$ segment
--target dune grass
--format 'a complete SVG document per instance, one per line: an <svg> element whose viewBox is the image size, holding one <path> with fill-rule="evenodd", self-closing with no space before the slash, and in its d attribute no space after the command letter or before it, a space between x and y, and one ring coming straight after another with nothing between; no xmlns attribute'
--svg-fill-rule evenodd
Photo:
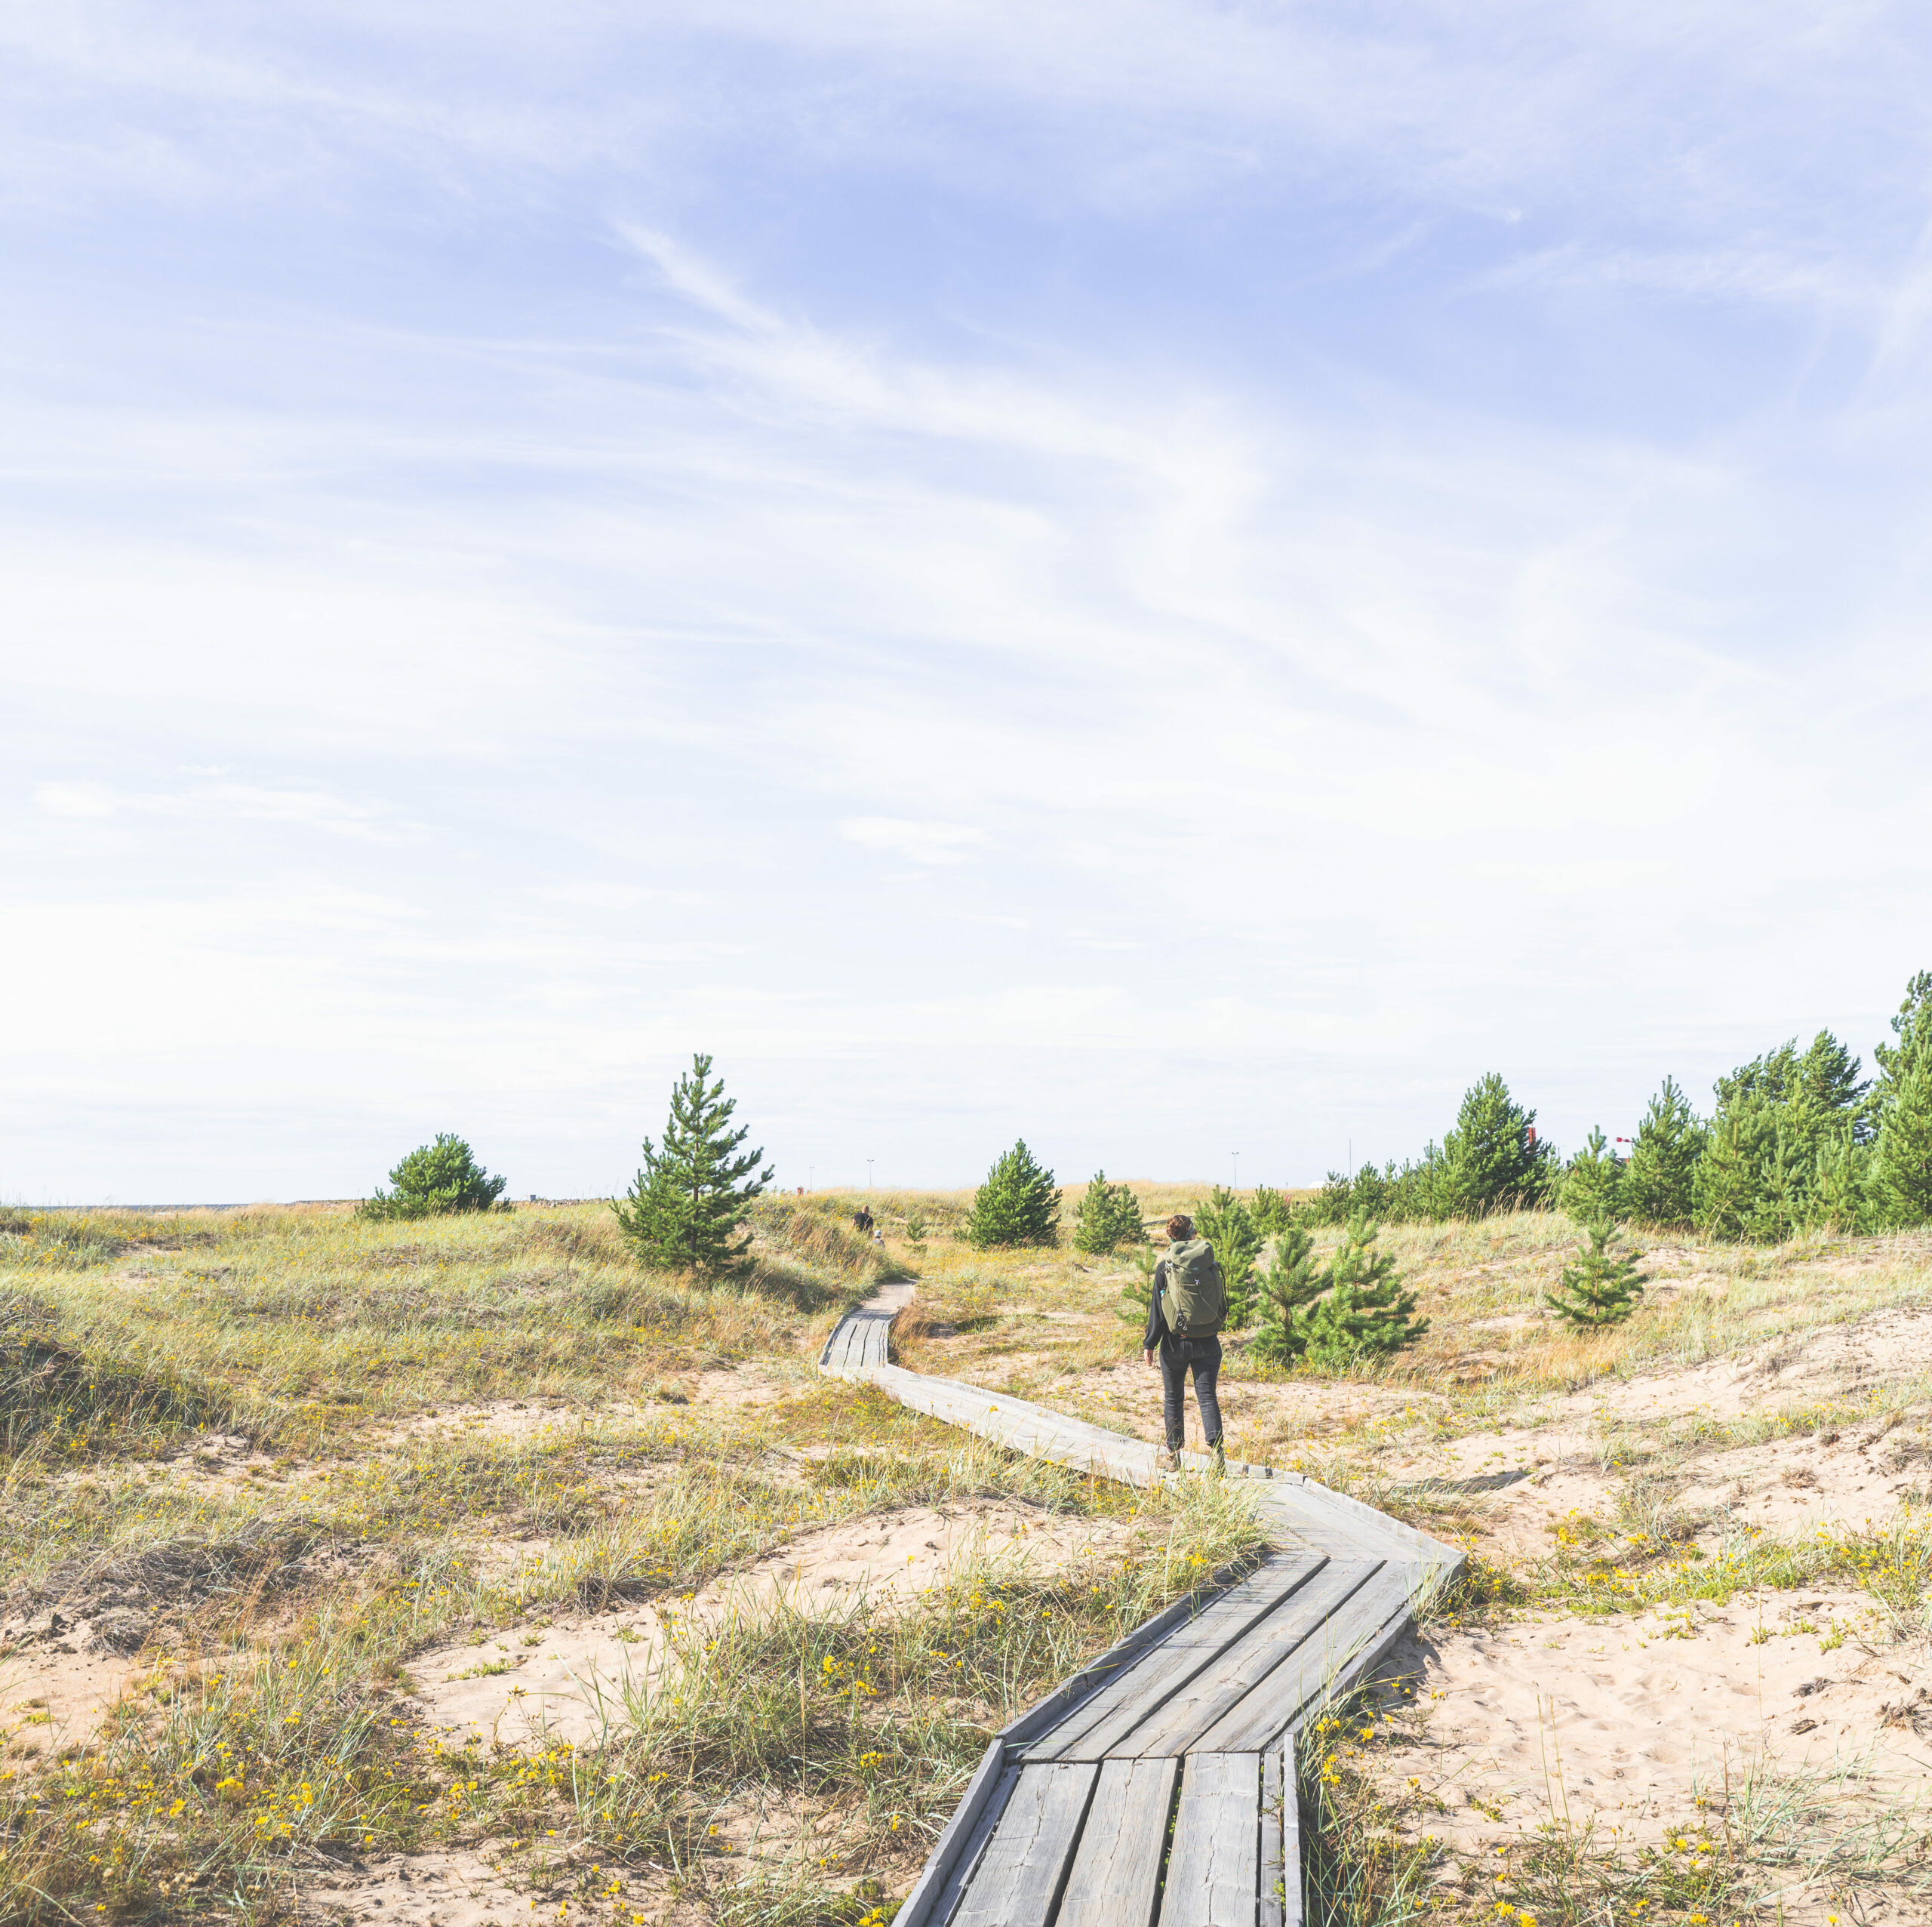
<svg viewBox="0 0 1932 1927"><path fill-rule="evenodd" d="M0 1221L0 1547L15 1622L59 1611L85 1633L107 1601L141 1649L118 1709L102 1729L45 1751L45 1728L1 1713L0 1917L36 1922L285 1918L318 1873L362 1855L491 1841L514 1882L549 1904L600 1911L632 1892L693 1900L721 1920L857 1919L921 1854L986 1733L1123 1631L1255 1543L1252 1513L1236 1491L1143 1494L1007 1453L911 1414L866 1387L819 1380L811 1362L835 1318L906 1261L852 1232L836 1207L770 1200L758 1213L754 1262L721 1285L641 1272L594 1205L383 1226L334 1208L154 1214L13 1213ZM1129 1522L1136 1555L1038 1582L1023 1569L983 1570L899 1612L780 1613L681 1653L678 1689L638 1701L595 1747L466 1751L422 1727L405 1688L411 1654L529 1618L685 1594L811 1530L903 1507L990 1498ZM745 1811L788 1816L780 1849L745 1855L711 1827Z"/></svg>

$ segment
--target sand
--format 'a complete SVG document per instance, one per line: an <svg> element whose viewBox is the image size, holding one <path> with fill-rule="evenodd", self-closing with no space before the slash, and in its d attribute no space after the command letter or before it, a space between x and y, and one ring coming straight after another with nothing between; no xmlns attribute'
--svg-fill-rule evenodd
<svg viewBox="0 0 1932 1927"><path fill-rule="evenodd" d="M509 1745L546 1738L586 1745L626 1719L625 1692L645 1690L675 1662L674 1639L694 1630L756 1618L788 1605L814 1614L908 1602L964 1564L1011 1560L1043 1577L1087 1559L1121 1550L1131 1542L1131 1528L1069 1518L1016 1501L969 1501L878 1513L798 1536L771 1556L683 1599L610 1612L523 1622L467 1643L435 1648L414 1658L409 1667L429 1724Z"/></svg>
<svg viewBox="0 0 1932 1927"><path fill-rule="evenodd" d="M1531 1615L1500 1627L1411 1635L1383 1675L1413 1688L1420 1736L1358 1755L1390 1796L1417 1791L1432 1808L1409 1824L1466 1856L1486 1856L1547 1826L1596 1827L1599 1844L1630 1853L1716 1817L1753 1774L1840 1775L1829 1797L1841 1821L1886 1804L1918 1806L1922 1826L1932 1815L1932 1672L1924 1648L1897 1645L1869 1595L1849 1588L1738 1597L1724 1608L1675 1608L1595 1621L1563 1615ZM1828 1918L1830 1907L1795 1879L1786 1899L1791 1922Z"/></svg>

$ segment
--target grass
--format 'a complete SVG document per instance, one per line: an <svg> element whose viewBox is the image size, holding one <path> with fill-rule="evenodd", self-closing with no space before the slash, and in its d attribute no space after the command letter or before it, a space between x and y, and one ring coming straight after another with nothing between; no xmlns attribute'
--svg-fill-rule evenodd
<svg viewBox="0 0 1932 1927"><path fill-rule="evenodd" d="M0 1536L13 1622L56 1608L91 1624L111 1600L143 1644L121 1712L91 1738L50 1752L51 1725L8 1706L0 1916L41 1922L284 1919L321 1874L370 1854L486 1849L520 1892L583 1919L856 1923L890 1913L995 1725L1254 1539L1237 1488L1143 1495L1000 1452L811 1367L839 1312L884 1279L917 1273L919 1297L895 1336L903 1360L1149 1436L1156 1411L1132 1331L1114 1316L1128 1264L1057 1250L982 1254L959 1238L970 1193L871 1196L881 1243L851 1229L851 1198L764 1200L747 1272L721 1288L639 1270L600 1206L519 1207L513 1214L380 1226L331 1207L179 1214L0 1212ZM1617 1388L1746 1351L1798 1350L1818 1328L1932 1298L1932 1241L1811 1239L1772 1251L1661 1245L1657 1282L1629 1325L1585 1339L1552 1324L1538 1302L1578 1237L1561 1217L1534 1214L1384 1233L1435 1324L1424 1344L1379 1371L1340 1376L1257 1370L1233 1336L1223 1384L1235 1453L1303 1468L1477 1550L1461 1592L1436 1608L1446 1632L1532 1610L1599 1618L1698 1611L1742 1593L1851 1584L1872 1602L1864 1639L1921 1639L1932 1568L1924 1514L1909 1509L1864 1532L1746 1531L1684 1498L1715 1455L1854 1433L1909 1466L1932 1396L1924 1370L1721 1411L1622 1412ZM491 1748L428 1731L402 1690L413 1656L511 1628L691 1593L811 1532L907 1507L990 1499L1119 1524L1137 1553L1052 1579L987 1567L902 1608L789 1611L686 1639L663 1690L621 1707L594 1744ZM1725 1919L1746 1918L1787 1849L1826 1880L1907 1864L1922 1837L1866 1788L1842 1825L1827 1810L1845 1787L1764 1767L1707 1807L1725 1858L1636 1859L1589 1836L1527 1847L1509 1862L1510 1904L1543 1919L1691 1916L1697 1868L1723 1869ZM1470 1895L1375 1776L1376 1741L1350 1739L1305 1783L1331 1920L1394 1922ZM1599 1493L1534 1556L1488 1544L1489 1507L1561 1411L1561 1469ZM1419 1470L1474 1439L1494 1439L1497 1479ZM1149 1220L1205 1196L1205 1186L1137 1186ZM1564 1913L1564 1882L1603 1905Z"/></svg>
<svg viewBox="0 0 1932 1927"><path fill-rule="evenodd" d="M368 1855L491 1842L512 1884L596 1917L629 1898L701 1905L721 1920L860 1919L921 1856L988 1728L1254 1541L1252 1515L1234 1490L1144 1495L1006 1453L910 1414L868 1388L819 1381L810 1362L838 1312L906 1261L852 1233L837 1211L774 1200L758 1211L754 1263L722 1288L639 1271L595 1207L374 1226L332 1208L177 1214L11 1213L0 1229L0 1414L7 1430L0 1531L14 1621L52 1609L141 1647L118 1710L91 1736L56 1735L51 1716L11 1707L0 1812L0 1917L33 1922L284 1918L321 1874ZM404 1688L413 1655L560 1611L583 1613L688 1593L808 1532L901 1508L992 1499L1121 1523L1134 1533L1134 1556L1039 1581L1020 1569L971 1572L908 1610L777 1614L678 1653L675 1687L625 1709L595 1747L466 1750L423 1728ZM783 1817L748 1853L725 1835L747 1812Z"/></svg>

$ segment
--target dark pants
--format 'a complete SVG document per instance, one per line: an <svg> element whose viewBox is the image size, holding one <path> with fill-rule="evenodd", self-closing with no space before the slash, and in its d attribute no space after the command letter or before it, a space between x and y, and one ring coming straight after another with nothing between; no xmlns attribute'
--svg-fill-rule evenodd
<svg viewBox="0 0 1932 1927"><path fill-rule="evenodd" d="M1211 1448L1220 1442L1223 1427L1215 1387L1223 1351L1218 1337L1180 1338L1169 1332L1161 1338L1158 1354L1164 1388L1164 1413L1166 1441L1169 1449L1180 1450L1185 1442L1184 1397L1186 1378L1191 1371L1206 1443Z"/></svg>

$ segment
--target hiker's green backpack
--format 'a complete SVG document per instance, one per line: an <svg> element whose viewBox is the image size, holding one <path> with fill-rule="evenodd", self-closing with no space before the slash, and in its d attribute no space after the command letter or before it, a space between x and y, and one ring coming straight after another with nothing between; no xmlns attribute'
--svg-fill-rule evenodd
<svg viewBox="0 0 1932 1927"><path fill-rule="evenodd" d="M1165 1255L1166 1281L1161 1301L1163 1317L1170 1331L1178 1337L1204 1337L1219 1333L1226 1316L1226 1295L1222 1273L1209 1240L1196 1237L1172 1246Z"/></svg>

